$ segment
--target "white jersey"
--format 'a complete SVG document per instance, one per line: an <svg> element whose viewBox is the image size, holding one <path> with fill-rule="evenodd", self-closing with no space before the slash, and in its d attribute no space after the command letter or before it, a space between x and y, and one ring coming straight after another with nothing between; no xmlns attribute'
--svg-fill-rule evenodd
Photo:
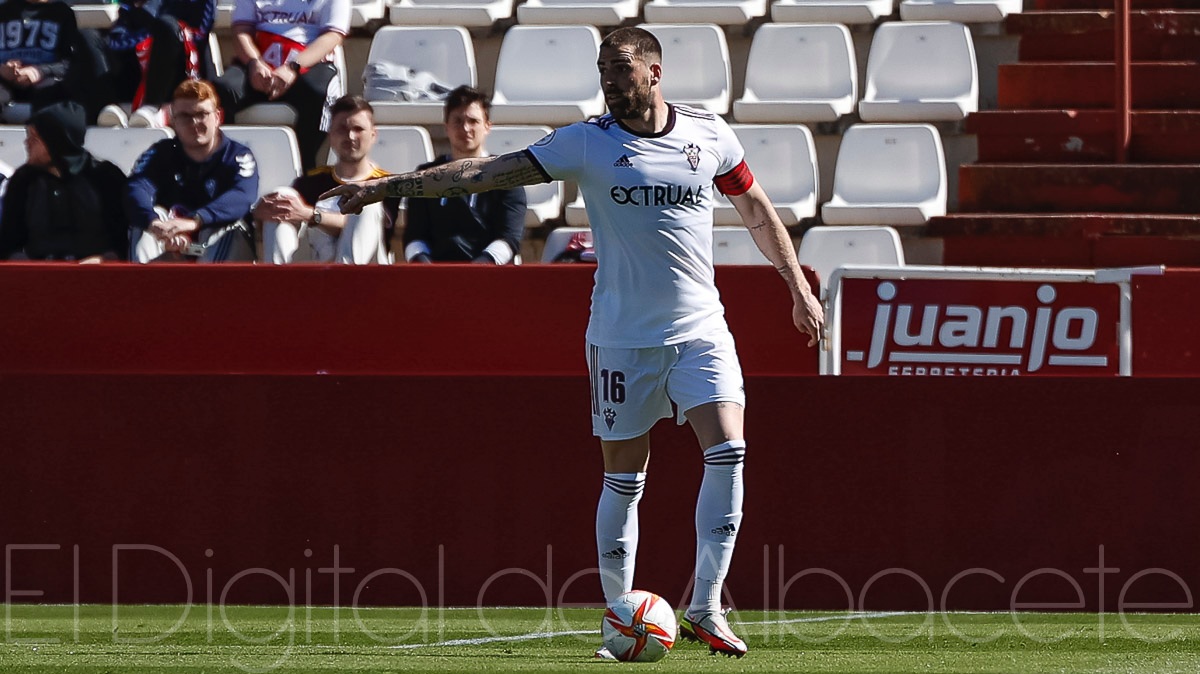
<svg viewBox="0 0 1200 674"><path fill-rule="evenodd" d="M231 23L235 26L250 27L257 32L273 34L302 45L308 45L322 33L332 31L345 35L350 32L351 0L235 0Z"/></svg>
<svg viewBox="0 0 1200 674"><path fill-rule="evenodd" d="M656 134L639 134L626 129L610 115L559 128L527 149L547 178L576 180L584 196L598 262L587 334L588 343L606 347L640 348L678 344L725 327L724 313L714 281L712 254L714 178L726 193L742 194L753 181L743 163L744 151L731 128L717 115L685 106L672 105L665 130Z"/></svg>

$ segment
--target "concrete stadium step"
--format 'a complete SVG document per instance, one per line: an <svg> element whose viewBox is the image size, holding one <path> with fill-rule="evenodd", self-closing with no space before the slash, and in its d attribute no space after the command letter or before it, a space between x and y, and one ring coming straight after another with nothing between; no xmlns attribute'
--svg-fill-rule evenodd
<svg viewBox="0 0 1200 674"><path fill-rule="evenodd" d="M997 106L1001 109L1113 108L1116 67L1110 62L1028 62L1000 65L998 71L998 93ZM1153 61L1132 63L1132 101L1134 109L1200 109L1200 64L1193 61Z"/></svg>
<svg viewBox="0 0 1200 674"><path fill-rule="evenodd" d="M958 213L1074 213L1085 212L1183 214L1200 213L1200 164L1082 164L976 163L959 167Z"/></svg>
<svg viewBox="0 0 1200 674"><path fill-rule="evenodd" d="M1019 61L1112 61L1114 52L1113 10L1034 11L1009 15L1004 22L1007 34L1020 36ZM1130 19L1133 58L1140 61L1159 60L1200 60L1200 11L1147 9L1132 11Z"/></svg>
<svg viewBox="0 0 1200 674"><path fill-rule="evenodd" d="M1013 162L1070 164L1115 162L1115 116L1111 110L995 110L972 113L966 120L965 131L977 137L977 161L985 163ZM1192 164L1200 160L1200 110L1140 110L1133 113L1131 123L1132 134L1127 159L1132 163Z"/></svg>
<svg viewBox="0 0 1200 674"><path fill-rule="evenodd" d="M926 236L941 239L944 264L970 266L1016 266L1093 268L1166 264L1172 266L1200 266L1200 216L1177 215L1088 213L1013 213L1009 214L955 214L933 218L928 225Z"/></svg>

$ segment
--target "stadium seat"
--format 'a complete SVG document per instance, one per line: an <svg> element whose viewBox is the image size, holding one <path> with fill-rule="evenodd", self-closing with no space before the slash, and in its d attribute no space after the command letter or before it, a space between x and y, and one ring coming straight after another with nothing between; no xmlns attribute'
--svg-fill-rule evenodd
<svg viewBox="0 0 1200 674"><path fill-rule="evenodd" d="M110 161L120 167L128 176L141 154L157 141L172 137L173 133L169 129L155 128L119 128L89 127L85 136L85 148L97 158Z"/></svg>
<svg viewBox="0 0 1200 674"><path fill-rule="evenodd" d="M472 39L467 29L457 26L388 26L380 29L373 37L366 63L388 63L406 66L418 72L428 73L437 82L449 87L477 84L477 73ZM374 108L376 121L380 124L411 124L438 125L443 122L443 102L438 100L399 101L380 98L368 90L364 92Z"/></svg>
<svg viewBox="0 0 1200 674"><path fill-rule="evenodd" d="M275 126L223 126L222 131L229 137L249 147L254 154L259 172L259 196L291 184L301 173L301 161L296 137L290 128Z"/></svg>
<svg viewBox="0 0 1200 674"><path fill-rule="evenodd" d="M814 140L808 128L800 125L732 125L745 150L745 161L753 173L757 182L762 185L784 224L790 226L815 215L819 191L817 161ZM718 192L715 200L714 221L716 225L742 225L742 220L728 199Z"/></svg>
<svg viewBox="0 0 1200 674"><path fill-rule="evenodd" d="M275 126L294 126L296 122L296 112L288 103L259 103L250 106L238 112L235 117L235 123L246 125ZM334 63L338 72L337 79L340 84L340 91L345 92L347 83L347 69L343 47L339 45L334 52Z"/></svg>
<svg viewBox="0 0 1200 674"><path fill-rule="evenodd" d="M522 24L579 24L599 26L617 26L627 19L637 18L641 6L641 0L527 0L516 8L518 22Z"/></svg>
<svg viewBox="0 0 1200 674"><path fill-rule="evenodd" d="M566 206L564 215L567 226L580 227L587 227L590 223L586 210L585 204L581 193L577 192L576 198Z"/></svg>
<svg viewBox="0 0 1200 674"><path fill-rule="evenodd" d="M861 120L871 122L960 121L978 108L978 77L976 57L970 32L964 24L950 22L888 22L879 26L874 34L867 62L865 91L859 105Z"/></svg>
<svg viewBox="0 0 1200 674"><path fill-rule="evenodd" d="M723 30L715 24L685 24L679 25L645 24L641 27L653 33L662 44L664 77L661 83L663 95L668 102L689 105L721 115L729 112L732 84L729 50Z"/></svg>
<svg viewBox="0 0 1200 674"><path fill-rule="evenodd" d="M600 39L598 30L591 26L516 26L509 29L503 39L497 60L491 121L498 124L543 124L556 126L584 120L604 113L604 102L596 69Z"/></svg>
<svg viewBox="0 0 1200 674"><path fill-rule="evenodd" d="M391 173L410 172L420 165L432 161L435 156L429 132L422 126L391 126L381 125L377 127L378 137L370 156L371 160L381 168ZM328 162L333 163L336 157L331 149Z"/></svg>
<svg viewBox="0 0 1200 674"><path fill-rule="evenodd" d="M645 20L649 23L708 23L726 26L741 26L752 20L765 15L767 10L767 0L649 0L644 7Z"/></svg>
<svg viewBox="0 0 1200 674"><path fill-rule="evenodd" d="M79 29L92 29L105 30L110 28L117 17L119 8L119 3L85 2L68 2L71 6Z"/></svg>
<svg viewBox="0 0 1200 674"><path fill-rule="evenodd" d="M18 167L26 163L27 155L25 145L26 131L24 126L16 125L0 125L0 160L14 167Z"/></svg>
<svg viewBox="0 0 1200 674"><path fill-rule="evenodd" d="M886 226L821 226L811 228L805 232L798 250L799 264L812 267L816 272L821 283L822 295L826 292L829 278L835 269L846 264L895 265L903 267L905 260L900 238L896 230Z"/></svg>
<svg viewBox="0 0 1200 674"><path fill-rule="evenodd" d="M947 184L944 152L938 131L929 124L858 124L849 128L842 137L835 167L832 197L821 209L824 224L847 225L918 225L946 212Z"/></svg>
<svg viewBox="0 0 1200 674"><path fill-rule="evenodd" d="M954 21L966 23L990 23L1003 21L1008 14L1022 12L1022 0L901 0L899 10L901 19L907 21Z"/></svg>
<svg viewBox="0 0 1200 674"><path fill-rule="evenodd" d="M713 228L713 259L714 265L770 265L770 261L762 254L755 243L749 230L741 226L719 226Z"/></svg>
<svg viewBox="0 0 1200 674"><path fill-rule="evenodd" d="M556 257L565 251L572 236L577 233L591 231L587 226L580 227L569 226L565 227L559 227L551 231L547 237L546 243L542 252L541 263L552 263Z"/></svg>
<svg viewBox="0 0 1200 674"><path fill-rule="evenodd" d="M872 24L879 20L892 14L894 7L893 0L775 0L771 6L771 20L780 23L830 23L853 24Z"/></svg>
<svg viewBox="0 0 1200 674"><path fill-rule="evenodd" d="M734 118L740 122L771 123L830 122L854 111L857 100L858 77L854 48L848 27L840 24L764 24L755 33L748 56L744 94L733 106Z"/></svg>
<svg viewBox="0 0 1200 674"><path fill-rule="evenodd" d="M514 0L398 0L390 4L389 11L390 23L400 25L452 25L470 27L491 27L495 22L513 17Z"/></svg>
<svg viewBox="0 0 1200 674"><path fill-rule="evenodd" d="M548 220L558 219L562 213L564 193L564 186L560 180L525 187L527 202L526 225L537 226ZM487 139L485 149L489 154L500 155L522 150L551 132L551 128L543 126L498 126L493 126Z"/></svg>

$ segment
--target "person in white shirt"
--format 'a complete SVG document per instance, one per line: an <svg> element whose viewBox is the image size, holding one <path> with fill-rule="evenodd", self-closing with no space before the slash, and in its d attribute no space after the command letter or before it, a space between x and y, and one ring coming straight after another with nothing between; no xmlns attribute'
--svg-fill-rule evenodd
<svg viewBox="0 0 1200 674"><path fill-rule="evenodd" d="M585 197L598 264L587 336L594 433L601 439L605 473L596 522L601 583L608 603L632 588L638 536L637 505L643 492L649 455L648 431L657 420L672 416L672 404L694 429L703 451L705 468L696 509L697 549L694 594L680 625L683 636L703 641L713 651L741 658L747 645L732 632L721 610L721 593L742 519L744 442L742 374L713 278L712 237L714 187L729 197L763 254L774 264L793 296L793 324L815 346L821 334L824 313L801 272L789 235L744 160L744 152L729 126L716 115L663 100L661 46L650 32L637 28L621 28L609 34L601 44L597 66L609 115L560 128L523 151L488 158L464 160L440 167L332 190L324 196L339 196L342 210L350 213L387 196L449 196L563 179L576 179Z"/></svg>

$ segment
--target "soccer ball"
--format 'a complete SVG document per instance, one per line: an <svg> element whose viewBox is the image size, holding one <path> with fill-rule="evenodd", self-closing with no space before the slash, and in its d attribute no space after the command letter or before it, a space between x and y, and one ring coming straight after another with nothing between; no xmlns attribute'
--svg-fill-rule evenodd
<svg viewBox="0 0 1200 674"><path fill-rule="evenodd" d="M613 656L622 661L653 662L662 659L672 647L676 639L677 625L674 610L666 600L651 592L636 590L623 594L608 606L602 622L603 642Z"/></svg>

